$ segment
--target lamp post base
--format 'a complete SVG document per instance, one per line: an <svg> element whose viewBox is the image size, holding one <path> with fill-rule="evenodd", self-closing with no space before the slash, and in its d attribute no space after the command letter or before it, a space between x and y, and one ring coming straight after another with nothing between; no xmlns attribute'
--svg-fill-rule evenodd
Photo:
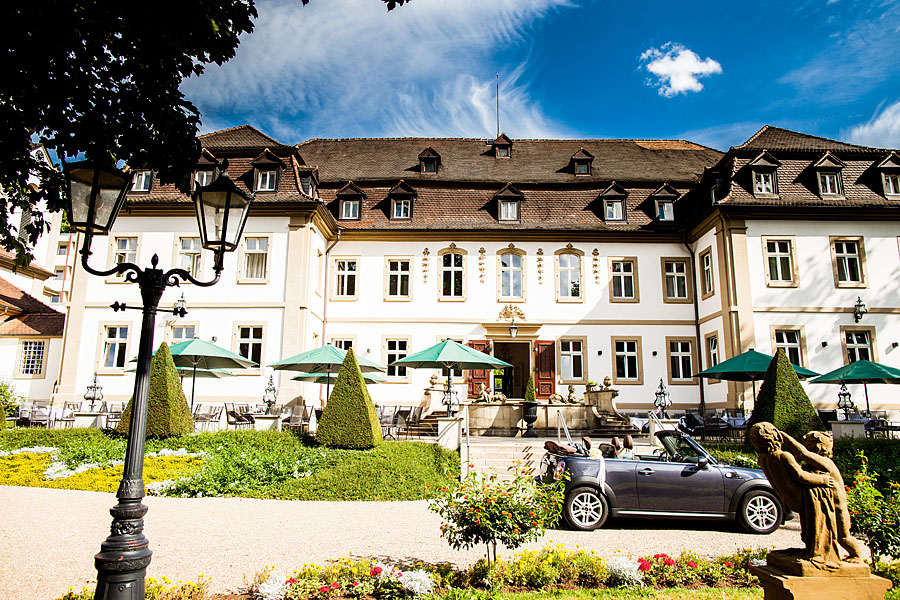
<svg viewBox="0 0 900 600"><path fill-rule="evenodd" d="M98 577L94 600L143 600L145 596L145 581L146 569L151 560L152 552L148 547L148 540L143 534L143 517L149 509L139 501L120 498L119 503L110 510L113 520L110 536L101 544L101 550L95 557L95 566L98 572Z"/></svg>

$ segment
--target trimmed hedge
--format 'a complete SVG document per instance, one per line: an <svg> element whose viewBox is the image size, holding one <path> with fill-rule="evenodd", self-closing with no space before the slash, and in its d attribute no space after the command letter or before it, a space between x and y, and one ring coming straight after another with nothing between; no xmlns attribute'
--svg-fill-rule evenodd
<svg viewBox="0 0 900 600"><path fill-rule="evenodd" d="M757 398L755 406L747 425L747 432L754 424L765 421L769 422L799 441L807 433L812 430L825 430L824 426L808 397L802 387L796 374L783 349L779 348L769 366Z"/></svg>
<svg viewBox="0 0 900 600"><path fill-rule="evenodd" d="M530 375L526 387L524 397L524 402L535 402L536 400L535 388L533 375Z"/></svg>
<svg viewBox="0 0 900 600"><path fill-rule="evenodd" d="M339 372L337 380L325 407L320 421L317 425L316 438L318 442L328 447L352 449L370 449L380 444L382 440L381 429L374 405L369 395L352 348L349 348Z"/></svg>
<svg viewBox="0 0 900 600"><path fill-rule="evenodd" d="M150 377L146 437L163 438L190 433L194 430L192 417L168 346L164 341L153 356ZM128 403L116 428L119 433L127 434L129 429L133 398Z"/></svg>

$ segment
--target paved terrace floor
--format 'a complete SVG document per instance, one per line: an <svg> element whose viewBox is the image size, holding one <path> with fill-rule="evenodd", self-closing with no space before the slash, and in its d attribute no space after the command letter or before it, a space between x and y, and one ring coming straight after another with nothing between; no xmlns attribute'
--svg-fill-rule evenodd
<svg viewBox="0 0 900 600"><path fill-rule="evenodd" d="M461 565L471 564L483 554L483 548L455 552L439 535L440 518L428 511L426 502L301 502L231 498L184 499L148 497L145 530L154 553L148 576L195 581L198 574L211 575L213 591L233 590L266 565L274 565L277 573L287 573L305 563L323 564L327 559L350 555L373 556L389 561L452 562ZM94 582L93 556L110 529L109 509L115 502L114 494L80 491L0 486L0 598L7 600L53 600L73 585L77 589ZM740 533L728 523L666 522L633 520L614 522L595 532L553 530L525 548L535 549L559 542L572 550L578 547L611 557L617 550L634 556L660 552L675 553L689 549L704 555L723 554L743 548L773 545L783 548L800 546L798 521L792 521L770 536L757 536Z"/></svg>

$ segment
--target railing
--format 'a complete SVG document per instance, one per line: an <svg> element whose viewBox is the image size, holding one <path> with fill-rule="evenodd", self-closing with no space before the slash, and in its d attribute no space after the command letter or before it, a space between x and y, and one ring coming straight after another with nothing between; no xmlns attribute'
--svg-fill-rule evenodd
<svg viewBox="0 0 900 600"><path fill-rule="evenodd" d="M572 446L573 442L566 424L565 418L562 414L561 409L557 409L557 441L560 442L561 440L561 434L564 430L566 437L567 441L570 446Z"/></svg>

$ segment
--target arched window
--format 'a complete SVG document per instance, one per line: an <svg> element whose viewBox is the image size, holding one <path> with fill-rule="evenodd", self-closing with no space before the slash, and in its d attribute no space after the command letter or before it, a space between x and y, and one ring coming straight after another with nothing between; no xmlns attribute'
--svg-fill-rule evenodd
<svg viewBox="0 0 900 600"><path fill-rule="evenodd" d="M439 300L464 300L466 293L466 275L465 271L466 261L466 252L452 244L449 248L439 251L438 256L440 273L439 282Z"/></svg>
<svg viewBox="0 0 900 600"><path fill-rule="evenodd" d="M520 300L524 299L524 252L520 250L510 249L501 252L498 257L499 267L498 271L499 277L499 296L501 300Z"/></svg>
<svg viewBox="0 0 900 600"><path fill-rule="evenodd" d="M566 248L556 252L556 262L557 280L556 296L558 301L565 302L574 302L583 300L584 291L582 285L582 259L583 253L574 249L570 243Z"/></svg>

